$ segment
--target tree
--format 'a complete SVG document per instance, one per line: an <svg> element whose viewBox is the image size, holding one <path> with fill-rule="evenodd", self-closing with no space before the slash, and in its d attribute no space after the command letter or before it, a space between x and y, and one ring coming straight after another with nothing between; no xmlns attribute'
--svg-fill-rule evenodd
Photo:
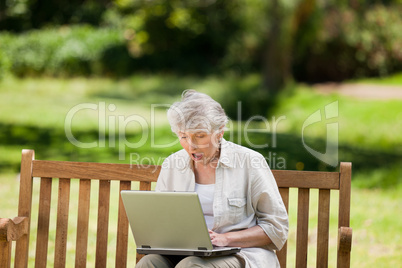
<svg viewBox="0 0 402 268"><path fill-rule="evenodd" d="M106 11L112 0L104 0L100 1L94 0L37 0L15 1L0 0L0 30L14 31L19 32L34 28L38 29L50 25L60 25L78 23L85 23L97 26L99 25L102 19L102 14Z"/></svg>
<svg viewBox="0 0 402 268"><path fill-rule="evenodd" d="M284 2L280 0L273 0L270 9L270 26L266 43L263 68L264 86L271 96L275 96L289 81L293 79L292 74L292 65L294 48L300 44L293 43L300 31L300 28L307 24L312 15L317 10L317 5L316 0L302 0L297 2L295 6L284 6Z"/></svg>

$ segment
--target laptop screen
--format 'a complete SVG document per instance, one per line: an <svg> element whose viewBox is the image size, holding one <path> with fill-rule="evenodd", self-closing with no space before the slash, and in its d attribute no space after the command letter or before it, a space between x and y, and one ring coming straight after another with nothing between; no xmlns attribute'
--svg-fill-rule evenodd
<svg viewBox="0 0 402 268"><path fill-rule="evenodd" d="M122 191L121 194L132 232L133 233L137 248L143 247L148 248L189 249L195 250L202 248L209 250L213 248L197 193L193 192L164 192L142 191Z"/></svg>

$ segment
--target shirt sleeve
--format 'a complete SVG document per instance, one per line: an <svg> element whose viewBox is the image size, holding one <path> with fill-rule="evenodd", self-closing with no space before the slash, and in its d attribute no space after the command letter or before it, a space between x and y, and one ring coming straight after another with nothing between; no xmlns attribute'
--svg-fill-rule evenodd
<svg viewBox="0 0 402 268"><path fill-rule="evenodd" d="M186 156L186 151L182 150L171 155L165 159L162 165L160 173L156 184L155 191L194 191L195 181L194 174L190 168L188 168L188 156Z"/></svg>
<svg viewBox="0 0 402 268"><path fill-rule="evenodd" d="M271 240L273 243L273 249L280 250L286 242L288 235L288 215L277 186L277 184L270 169L267 164L266 166L259 168L253 168L252 171L251 191L253 206L255 209L257 220L257 224L261 227ZM266 164L265 158L264 160Z"/></svg>

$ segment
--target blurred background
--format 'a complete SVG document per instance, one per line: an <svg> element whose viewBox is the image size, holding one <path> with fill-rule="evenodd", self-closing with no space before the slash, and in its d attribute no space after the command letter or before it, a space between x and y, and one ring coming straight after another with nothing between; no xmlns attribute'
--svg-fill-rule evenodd
<svg viewBox="0 0 402 268"><path fill-rule="evenodd" d="M402 170L402 0L154 0L0 0L0 194L2 198L1 217L15 217L18 192L17 178L22 148L35 149L37 159L128 163L134 159L141 164L161 164L164 158L180 148L166 120L166 107L179 99L183 90L191 88L207 93L221 103L231 120L224 138L255 149L264 154L272 169L324 170L333 171L339 168L316 158L306 148L325 154L329 142L336 147L338 161L351 161L353 165L352 215L351 222L354 232L354 247L352 251L352 267L393 267L401 263L401 218L393 216L401 213ZM318 110L322 120L304 128L305 121ZM80 142L97 144L89 148L79 148L67 135L68 131ZM336 140L328 140L327 127L330 123L337 126ZM326 118L325 106L336 103L336 117ZM93 104L95 108L83 108L72 113L81 104ZM144 120L127 120L133 115L141 116Z"/></svg>

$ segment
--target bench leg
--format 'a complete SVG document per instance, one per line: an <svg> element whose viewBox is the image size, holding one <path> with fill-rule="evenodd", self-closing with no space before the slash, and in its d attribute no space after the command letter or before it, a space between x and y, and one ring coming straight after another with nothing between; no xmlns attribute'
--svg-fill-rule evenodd
<svg viewBox="0 0 402 268"><path fill-rule="evenodd" d="M11 265L11 247L12 243L8 241L0 241L0 267L5 267L9 268Z"/></svg>

